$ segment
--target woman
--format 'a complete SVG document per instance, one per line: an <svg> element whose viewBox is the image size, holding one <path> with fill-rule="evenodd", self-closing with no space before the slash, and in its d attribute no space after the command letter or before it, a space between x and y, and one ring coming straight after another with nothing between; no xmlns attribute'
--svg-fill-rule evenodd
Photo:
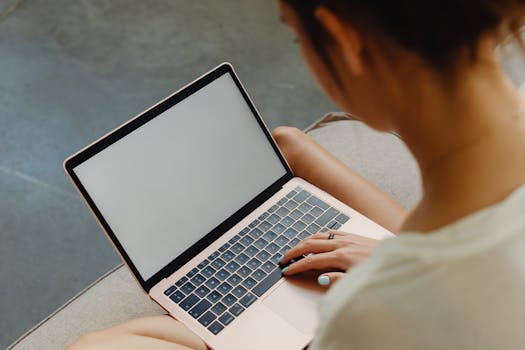
<svg viewBox="0 0 525 350"><path fill-rule="evenodd" d="M406 143L418 162L423 180L424 197L412 212L407 213L397 204L335 159L295 128L277 128L274 135L295 173L320 187L400 235L381 243L336 231L335 239L327 240L328 233L320 233L302 242L284 256L283 263L303 254L312 253L311 257L292 264L285 271L286 276L314 269L343 271L364 260L345 275L338 272L322 274L318 283L330 286L339 279L327 295L322 306L320 325L311 349L519 349L525 345L525 334L522 330L525 317L525 176L525 112L521 97L505 76L495 56L494 49L500 39L520 26L524 17L525 1L499 0L387 1L283 0L280 4L282 18L297 34L306 60L329 97L376 130L397 132ZM97 348L177 349L186 347L204 349L205 345L176 321L161 317L136 321L83 338L70 349Z"/></svg>

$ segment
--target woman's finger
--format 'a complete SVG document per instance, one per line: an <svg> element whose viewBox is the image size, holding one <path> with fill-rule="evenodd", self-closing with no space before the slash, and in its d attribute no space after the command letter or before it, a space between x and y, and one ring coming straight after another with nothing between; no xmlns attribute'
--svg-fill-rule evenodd
<svg viewBox="0 0 525 350"><path fill-rule="evenodd" d="M302 259L284 268L281 272L285 275L291 275L312 270L337 269L341 269L341 266L344 266L345 262L341 261L341 257L337 255L332 251L327 253L313 254L309 255Z"/></svg>
<svg viewBox="0 0 525 350"><path fill-rule="evenodd" d="M319 276L318 279L318 284L324 287L330 288L328 287L330 287L341 278L345 276L346 274L347 273L339 272L332 272L328 273L325 273Z"/></svg>
<svg viewBox="0 0 525 350"><path fill-rule="evenodd" d="M291 259L303 256L303 255L313 253L323 253L332 251L338 248L339 246L337 242L333 240L316 240L308 239L300 242L293 248L287 251L281 260L280 264L287 264Z"/></svg>

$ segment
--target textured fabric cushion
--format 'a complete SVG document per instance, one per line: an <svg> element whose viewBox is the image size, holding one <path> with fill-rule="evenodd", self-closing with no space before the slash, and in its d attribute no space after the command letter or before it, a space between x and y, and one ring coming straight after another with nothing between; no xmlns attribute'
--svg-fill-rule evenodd
<svg viewBox="0 0 525 350"><path fill-rule="evenodd" d="M63 349L81 335L91 331L115 325L133 318L160 314L164 311L141 291L126 267L120 266L106 274L21 338L9 348L14 350L31 349ZM413 207L420 195L420 182L416 164L401 141L396 136L377 133L356 121L340 121L310 132L311 137L378 186L390 194L406 207Z"/></svg>

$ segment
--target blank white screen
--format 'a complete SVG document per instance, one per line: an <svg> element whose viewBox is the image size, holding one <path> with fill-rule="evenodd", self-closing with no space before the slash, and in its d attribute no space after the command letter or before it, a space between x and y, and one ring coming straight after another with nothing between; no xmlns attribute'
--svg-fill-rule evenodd
<svg viewBox="0 0 525 350"><path fill-rule="evenodd" d="M144 280L148 279L286 173L285 169L278 158L230 75L227 73L78 166L74 171L142 276Z"/></svg>

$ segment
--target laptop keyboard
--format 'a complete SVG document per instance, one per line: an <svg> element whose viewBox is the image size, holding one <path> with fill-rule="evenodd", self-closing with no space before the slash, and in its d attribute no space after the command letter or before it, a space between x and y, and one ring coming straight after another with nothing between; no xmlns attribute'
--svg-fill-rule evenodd
<svg viewBox="0 0 525 350"><path fill-rule="evenodd" d="M163 293L215 335L219 333L281 279L282 275L279 263L285 252L295 246L303 239L317 232L331 229L336 230L349 220L347 216L298 186L212 254L205 259Z"/></svg>

